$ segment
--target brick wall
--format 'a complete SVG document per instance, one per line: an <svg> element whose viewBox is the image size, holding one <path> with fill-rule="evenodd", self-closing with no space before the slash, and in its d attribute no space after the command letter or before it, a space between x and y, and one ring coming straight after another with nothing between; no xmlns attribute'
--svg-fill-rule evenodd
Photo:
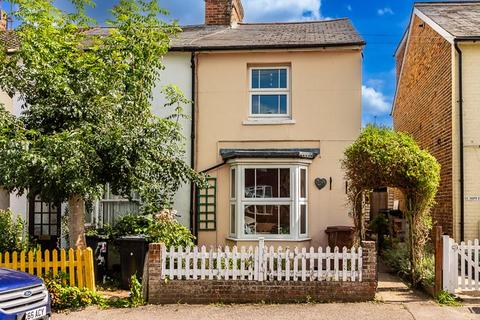
<svg viewBox="0 0 480 320"><path fill-rule="evenodd" d="M149 303L158 304L192 303L205 304L218 302L229 303L253 303L257 302L282 303L310 301L324 302L335 301L352 302L374 300L377 283L377 258L374 241L362 242L363 251L362 282L304 281L273 281L213 280L172 280L165 281L161 279L161 256L160 244L150 244L147 262L147 275L144 279L144 286L148 288L146 294Z"/></svg>
<svg viewBox="0 0 480 320"><path fill-rule="evenodd" d="M452 85L451 62L451 45L426 24L421 28L422 21L416 16L413 21L413 26L407 48L407 56L404 62L402 78L399 84L393 116L394 128L399 131L408 132L412 135L422 148L428 149L441 165L441 180L436 199L436 204L432 210L433 222L442 226L444 231L452 235L453 229L452 178ZM397 64L401 63L403 49L397 57Z"/></svg>
<svg viewBox="0 0 480 320"><path fill-rule="evenodd" d="M241 22L243 21L244 13L242 4L240 0L205 0L205 24L210 25L231 25L232 23Z"/></svg>

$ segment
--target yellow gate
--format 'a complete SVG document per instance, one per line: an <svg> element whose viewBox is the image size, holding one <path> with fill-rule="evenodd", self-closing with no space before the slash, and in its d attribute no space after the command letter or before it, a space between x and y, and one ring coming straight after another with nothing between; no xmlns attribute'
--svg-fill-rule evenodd
<svg viewBox="0 0 480 320"><path fill-rule="evenodd" d="M67 274L69 279L69 286L85 287L91 290L95 291L95 282L93 262L93 253L91 247L83 250L79 249L69 249L67 252L65 249L48 251L50 250L39 251L41 250L27 252L23 251L19 253L15 252L0 253L0 267L23 271L40 277L51 272L55 276L60 272Z"/></svg>

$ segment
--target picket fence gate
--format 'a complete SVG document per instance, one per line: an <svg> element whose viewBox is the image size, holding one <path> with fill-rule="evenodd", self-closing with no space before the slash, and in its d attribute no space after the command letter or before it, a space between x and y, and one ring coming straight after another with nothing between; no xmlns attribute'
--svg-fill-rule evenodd
<svg viewBox="0 0 480 320"><path fill-rule="evenodd" d="M260 238L259 245L255 247L238 247L211 248L207 251L206 247L179 247L176 251L173 246L168 250L163 244L161 248L161 279L194 280L231 280L280 281L362 281L362 248L349 248L343 247L341 251L337 246L332 251L329 246L324 250L320 247L316 250L312 247L308 250L304 248L284 249L280 246L275 250L273 246L265 247L264 240Z"/></svg>
<svg viewBox="0 0 480 320"><path fill-rule="evenodd" d="M443 262L442 266L443 278L443 290L454 294L457 289L466 290L480 290L480 261L479 257L480 249L479 240L469 241L458 244L451 238L447 235L443 235Z"/></svg>
<svg viewBox="0 0 480 320"><path fill-rule="evenodd" d="M15 251L11 252L0 253L0 267L8 268L25 272L42 277L51 273L53 276L57 276L60 272L68 276L68 285L82 288L86 288L95 291L95 281L93 261L93 253L91 248L87 248L83 250L79 249L69 249L68 251L64 249L57 250L55 249L50 252L49 250L34 250L27 252L23 251L19 253Z"/></svg>

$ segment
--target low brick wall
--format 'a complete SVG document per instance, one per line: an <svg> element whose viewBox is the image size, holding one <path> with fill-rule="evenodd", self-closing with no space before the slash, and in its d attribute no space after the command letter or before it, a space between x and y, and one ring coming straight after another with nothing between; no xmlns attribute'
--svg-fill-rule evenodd
<svg viewBox="0 0 480 320"><path fill-rule="evenodd" d="M181 303L204 304L219 302L226 303L252 303L259 302L284 303L309 301L324 302L340 301L345 302L353 302L373 300L377 286L377 258L374 242L363 242L362 282L306 281L262 281L218 280L161 280L161 253L159 244L150 244L146 268L147 276L143 278L149 304L168 304Z"/></svg>

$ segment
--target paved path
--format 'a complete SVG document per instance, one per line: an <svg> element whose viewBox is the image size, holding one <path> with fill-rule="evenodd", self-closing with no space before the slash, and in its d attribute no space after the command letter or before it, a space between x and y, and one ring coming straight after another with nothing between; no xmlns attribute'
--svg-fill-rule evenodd
<svg viewBox="0 0 480 320"><path fill-rule="evenodd" d="M376 299L380 302L392 305L398 304L404 306L407 311L411 314L413 320L457 320L480 319L480 314L475 314L477 306L469 304L459 307L449 307L441 306L431 300L429 296L421 292L411 289L397 277L385 272L379 272L379 282Z"/></svg>

